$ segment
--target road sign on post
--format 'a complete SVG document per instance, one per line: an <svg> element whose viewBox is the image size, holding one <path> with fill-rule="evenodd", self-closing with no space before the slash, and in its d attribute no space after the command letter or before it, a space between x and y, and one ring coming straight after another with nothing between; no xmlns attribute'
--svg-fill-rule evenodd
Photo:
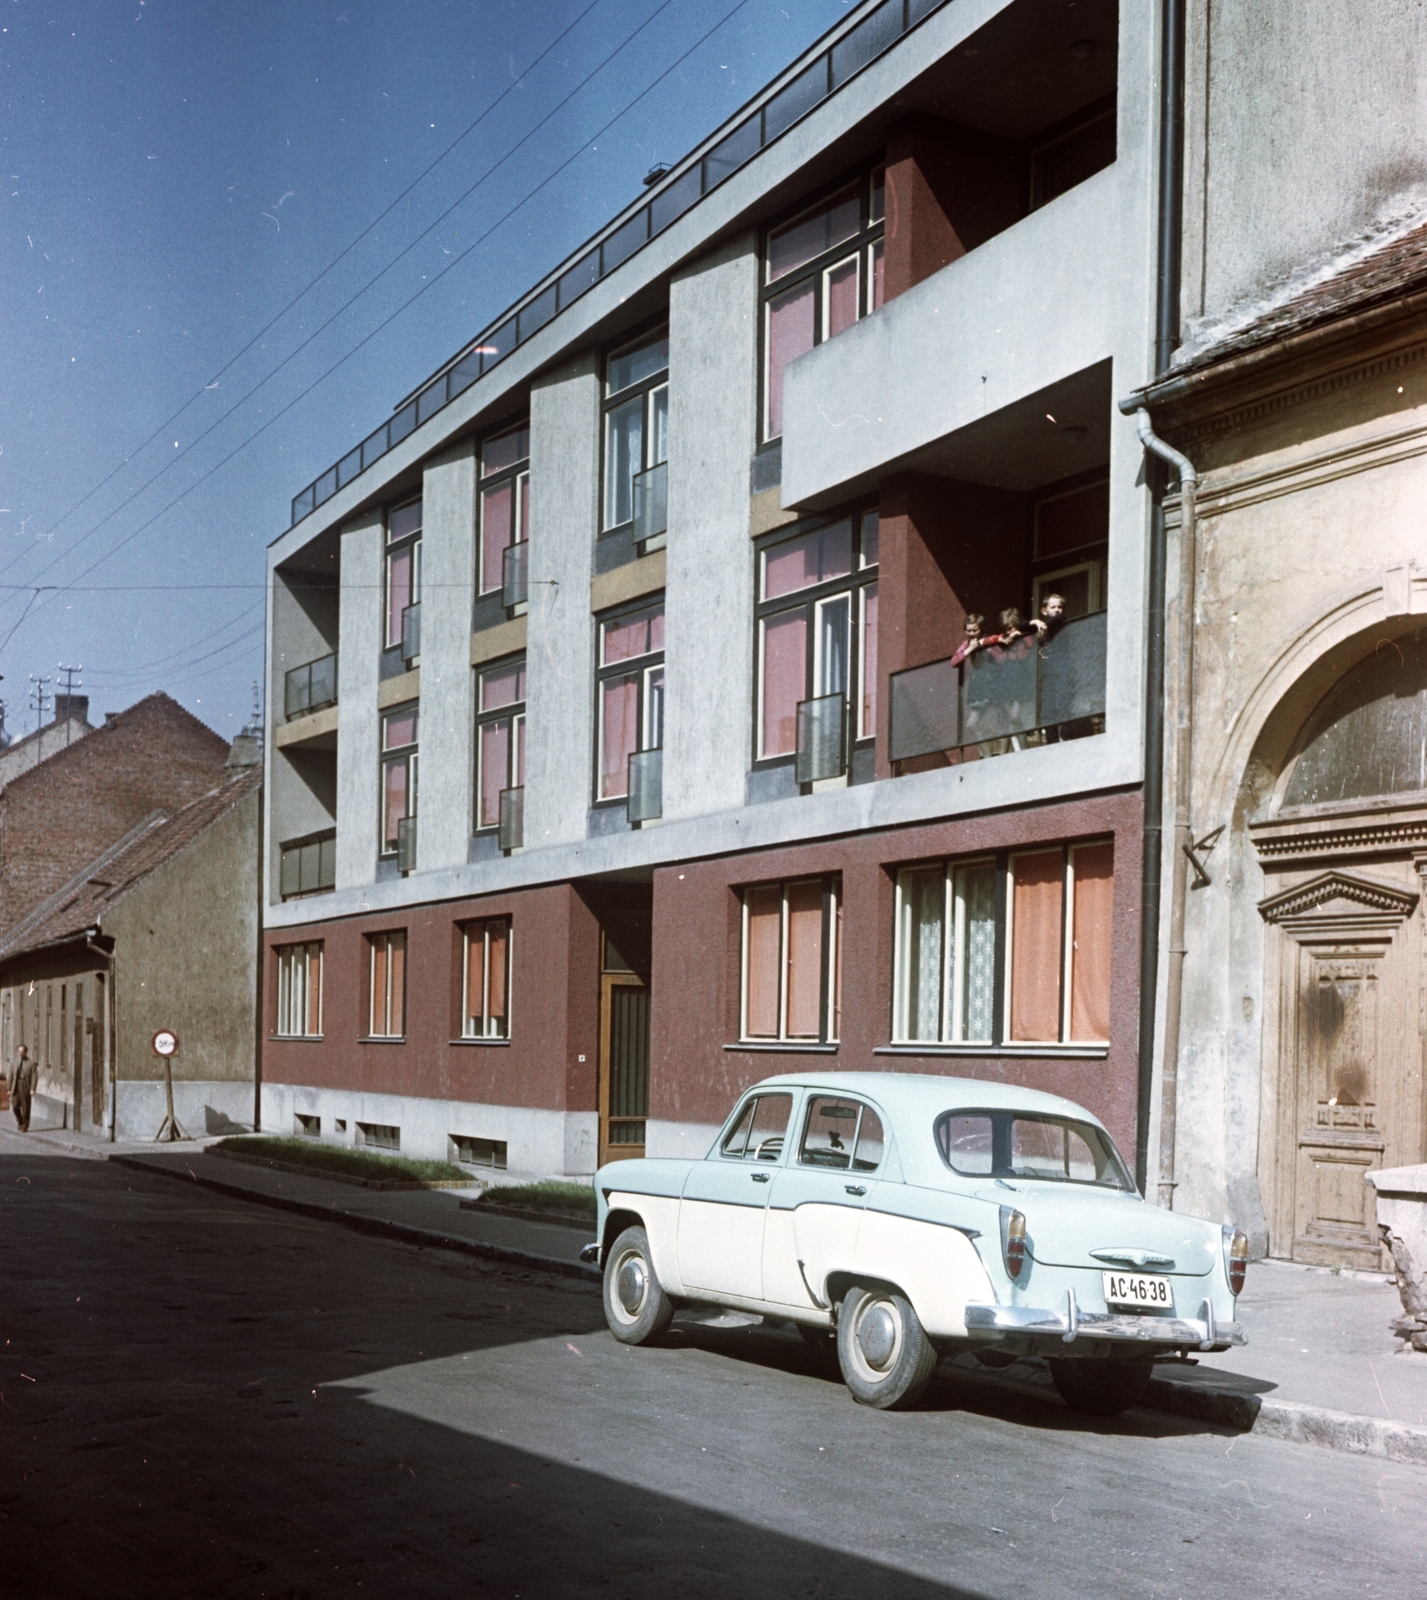
<svg viewBox="0 0 1427 1600"><path fill-rule="evenodd" d="M163 1060L165 1073L166 1116L156 1137L156 1142L173 1142L189 1138L177 1122L174 1110L172 1075L172 1059L179 1049L179 1040L175 1031L168 1029L160 1029L154 1034L151 1042L154 1053Z"/></svg>

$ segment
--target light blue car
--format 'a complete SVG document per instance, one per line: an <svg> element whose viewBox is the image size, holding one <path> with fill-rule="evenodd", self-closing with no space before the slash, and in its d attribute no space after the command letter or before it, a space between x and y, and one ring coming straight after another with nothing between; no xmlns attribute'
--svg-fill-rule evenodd
<svg viewBox="0 0 1427 1600"><path fill-rule="evenodd" d="M837 1073L771 1077L744 1093L704 1160L646 1158L607 1163L596 1175L600 1238L586 1255L603 1263L605 1313L616 1339L635 1346L659 1336L682 1304L711 1303L793 1321L813 1344L835 1343L843 1377L856 1401L880 1408L911 1406L920 1397L940 1356L971 1351L993 1368L1025 1355L1046 1356L1060 1395L1076 1410L1111 1416L1142 1398L1155 1356L1177 1351L1222 1350L1245 1342L1234 1312L1247 1265L1247 1240L1237 1229L1163 1210L1142 1200L1105 1127L1084 1108L1056 1096L974 1080L905 1074Z"/></svg>

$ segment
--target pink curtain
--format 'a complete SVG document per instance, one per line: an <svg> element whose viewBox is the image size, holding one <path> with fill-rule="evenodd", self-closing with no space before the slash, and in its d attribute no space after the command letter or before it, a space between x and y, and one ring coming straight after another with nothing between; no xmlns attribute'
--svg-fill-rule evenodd
<svg viewBox="0 0 1427 1600"><path fill-rule="evenodd" d="M480 771L480 827L496 826L499 822L499 794L506 786L510 769L510 744L511 724L508 719L481 724L479 753Z"/></svg>
<svg viewBox="0 0 1427 1600"><path fill-rule="evenodd" d="M632 674L604 681L602 685L600 799L625 797L628 784L628 757L637 747L638 721L638 677Z"/></svg>
<svg viewBox="0 0 1427 1600"><path fill-rule="evenodd" d="M387 611L386 644L388 648L401 642L402 612L411 602L412 549L409 547L388 557L387 572L388 607Z"/></svg>
<svg viewBox="0 0 1427 1600"><path fill-rule="evenodd" d="M1062 881L1062 852L1058 849L1015 857L1012 864L1013 916L1010 1037L1014 1041L1048 1041L1060 1038Z"/></svg>
<svg viewBox="0 0 1427 1600"><path fill-rule="evenodd" d="M506 993L508 925L503 921L489 923L489 1019L494 1024L493 1033L503 1037L506 1033L507 998Z"/></svg>
<svg viewBox="0 0 1427 1600"><path fill-rule="evenodd" d="M768 310L767 397L766 437L771 438L781 435L783 424L783 369L792 361L813 348L815 337L816 283L810 280L770 302Z"/></svg>
<svg viewBox="0 0 1427 1600"><path fill-rule="evenodd" d="M826 310L827 322L825 337L832 337L849 327L859 318L859 265L858 258L854 257L826 271Z"/></svg>
<svg viewBox="0 0 1427 1600"><path fill-rule="evenodd" d="M523 474L517 479L518 508L517 527L518 525L517 542L529 541L530 533L530 487L528 474Z"/></svg>
<svg viewBox="0 0 1427 1600"><path fill-rule="evenodd" d="M390 935L389 961L390 965L390 999L389 1034L402 1037L405 1033L404 992L404 968L406 937L404 932Z"/></svg>
<svg viewBox="0 0 1427 1600"><path fill-rule="evenodd" d="M802 607L767 618L763 625L761 757L791 754L796 746L796 706L805 696L807 614Z"/></svg>
<svg viewBox="0 0 1427 1600"><path fill-rule="evenodd" d="M610 665L664 649L664 610L661 606L654 610L643 612L605 624L602 631L602 654L601 665Z"/></svg>
<svg viewBox="0 0 1427 1600"><path fill-rule="evenodd" d="M418 711L414 709L386 716L383 725L383 749L388 751L415 744L418 737Z"/></svg>
<svg viewBox="0 0 1427 1600"><path fill-rule="evenodd" d="M872 247L872 285L871 306L874 311L884 304L884 243L880 239Z"/></svg>
<svg viewBox="0 0 1427 1600"><path fill-rule="evenodd" d="M483 1032L484 944L484 924L477 923L467 927L466 958L466 993L467 1033L479 1036Z"/></svg>
<svg viewBox="0 0 1427 1600"><path fill-rule="evenodd" d="M746 1035L753 1038L777 1038L779 1030L779 971L781 936L781 888L775 885L746 890L747 926Z"/></svg>
<svg viewBox="0 0 1427 1600"><path fill-rule="evenodd" d="M485 594L501 588L503 552L514 541L512 536L515 485L512 480L483 491L481 498L481 562L480 593Z"/></svg>
<svg viewBox="0 0 1427 1600"><path fill-rule="evenodd" d="M525 697L525 667L521 664L484 673L481 678L480 710L484 712L523 701Z"/></svg>
<svg viewBox="0 0 1427 1600"><path fill-rule="evenodd" d="M387 1033L388 952L386 936L378 935L371 942L371 986L369 1028L370 1035L378 1037Z"/></svg>
<svg viewBox="0 0 1427 1600"><path fill-rule="evenodd" d="M1079 847L1072 852L1074 884L1071 973L1071 1040L1108 1040L1110 1024L1110 975L1113 887L1113 842L1106 842Z"/></svg>
<svg viewBox="0 0 1427 1600"><path fill-rule="evenodd" d="M822 910L823 884L821 879L788 885L787 891L788 915L787 988L787 1035L791 1038L815 1038L820 1036L822 1020L823 924Z"/></svg>
<svg viewBox="0 0 1427 1600"><path fill-rule="evenodd" d="M808 214L770 237L768 249L768 280L772 282L812 260L858 232L861 224L861 199L856 187L842 191L814 213Z"/></svg>
<svg viewBox="0 0 1427 1600"><path fill-rule="evenodd" d="M407 816L408 763L405 758L387 763L384 773L384 846L389 849L396 848L398 833L396 824Z"/></svg>
<svg viewBox="0 0 1427 1600"><path fill-rule="evenodd" d="M875 735L876 725L877 665L877 623L878 589L875 584L864 590L863 631L861 673L861 716L860 737L871 737Z"/></svg>
<svg viewBox="0 0 1427 1600"><path fill-rule="evenodd" d="M306 1033L314 1036L321 1033L321 1009L323 948L321 944L307 946L307 1016Z"/></svg>

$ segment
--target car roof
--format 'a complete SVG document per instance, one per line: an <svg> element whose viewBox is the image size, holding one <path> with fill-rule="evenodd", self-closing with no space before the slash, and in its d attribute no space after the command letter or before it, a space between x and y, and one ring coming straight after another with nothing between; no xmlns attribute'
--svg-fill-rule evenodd
<svg viewBox="0 0 1427 1600"><path fill-rule="evenodd" d="M1104 1128L1099 1118L1076 1102L1035 1089L974 1079L928 1073L814 1072L781 1074L761 1081L753 1089L802 1087L826 1093L860 1095L876 1101L888 1114L935 1117L944 1111L956 1109L998 1109L1067 1116Z"/></svg>

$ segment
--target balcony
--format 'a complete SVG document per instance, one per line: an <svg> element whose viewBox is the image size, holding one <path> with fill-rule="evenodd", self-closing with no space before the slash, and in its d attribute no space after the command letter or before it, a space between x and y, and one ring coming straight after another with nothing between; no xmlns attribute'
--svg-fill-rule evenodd
<svg viewBox="0 0 1427 1600"><path fill-rule="evenodd" d="M667 499L668 463L664 462L635 476L633 480L634 528L632 537L642 553L662 547L667 533Z"/></svg>
<svg viewBox="0 0 1427 1600"><path fill-rule="evenodd" d="M528 602L529 576L529 540L506 547L502 560L502 603L509 611Z"/></svg>
<svg viewBox="0 0 1427 1600"><path fill-rule="evenodd" d="M523 819L524 785L502 790L499 795L498 844L504 854L523 848Z"/></svg>
<svg viewBox="0 0 1427 1600"><path fill-rule="evenodd" d="M820 782L840 777L847 771L847 708L845 695L839 693L799 702L796 709L796 739L795 780L800 785Z"/></svg>
<svg viewBox="0 0 1427 1600"><path fill-rule="evenodd" d="M289 721L335 703L337 699L337 652L328 655L288 671L285 676L284 693L285 720Z"/></svg>
<svg viewBox="0 0 1427 1600"><path fill-rule="evenodd" d="M401 615L401 659L408 666L419 657L421 649L421 610L420 601L404 608Z"/></svg>
<svg viewBox="0 0 1427 1600"><path fill-rule="evenodd" d="M1057 740L1104 730L1107 612L1101 611L1069 621L1043 646L1028 638L1004 650L993 648L981 651L954 669L948 657L890 676L889 759L894 763L975 746L984 757L1028 743L1044 743L1053 729Z"/></svg>
<svg viewBox="0 0 1427 1600"><path fill-rule="evenodd" d="M282 845L280 855L280 895L284 901L332 891L335 886L335 831L320 838Z"/></svg>
<svg viewBox="0 0 1427 1600"><path fill-rule="evenodd" d="M662 818L662 747L630 754L628 761L628 783L627 814L631 824L650 822Z"/></svg>

